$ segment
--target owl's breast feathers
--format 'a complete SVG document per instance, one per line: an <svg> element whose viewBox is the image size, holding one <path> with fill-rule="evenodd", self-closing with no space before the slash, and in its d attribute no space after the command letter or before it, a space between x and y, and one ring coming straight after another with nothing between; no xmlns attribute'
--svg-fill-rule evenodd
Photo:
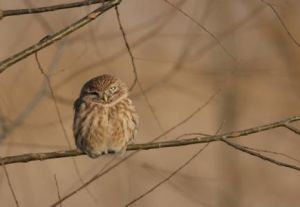
<svg viewBox="0 0 300 207"><path fill-rule="evenodd" d="M79 98L74 103L75 116L73 129L77 147L89 154L95 153L100 154L105 153L110 150L117 152L125 148L127 144L133 140L139 124L138 117L135 108L130 99L126 98L112 106L107 106L96 103L89 103Z"/></svg>

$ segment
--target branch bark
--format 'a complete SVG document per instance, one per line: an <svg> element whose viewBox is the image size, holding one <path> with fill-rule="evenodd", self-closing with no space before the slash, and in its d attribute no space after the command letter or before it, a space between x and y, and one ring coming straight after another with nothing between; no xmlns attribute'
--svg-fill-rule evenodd
<svg viewBox="0 0 300 207"><path fill-rule="evenodd" d="M132 144L127 146L127 151L148 150L153 149L157 149L169 147L176 147L188 145L206 143L218 141L222 141L227 139L236 138L253 134L281 127L288 129L293 132L295 132L286 127L289 123L300 121L300 116L294 116L280 121L254 127L243 130L238 131L234 131L218 135L202 137L198 136L193 138L167 141L150 143L136 144ZM75 149L73 150L57 151L53 152L39 153L31 153L4 157L0 158L0 163L7 164L19 163L40 160L40 161L50 159L79 156L85 153Z"/></svg>
<svg viewBox="0 0 300 207"><path fill-rule="evenodd" d="M86 0L84 1L74 2L70 3L60 4L49 6L34 8L21 9L3 10L1 16L4 17L19 15L24 15L37 13L41 13L55 11L60 10L73 8L91 5L94 4L106 2L112 0Z"/></svg>
<svg viewBox="0 0 300 207"><path fill-rule="evenodd" d="M119 4L120 4L121 0L108 0L98 8L93 11L84 17L54 34L45 36L42 40L35 44L19 52L4 60L0 62L0 73L4 72L8 67L16 63L34 53L52 44L68 35L82 27L95 19L110 9Z"/></svg>

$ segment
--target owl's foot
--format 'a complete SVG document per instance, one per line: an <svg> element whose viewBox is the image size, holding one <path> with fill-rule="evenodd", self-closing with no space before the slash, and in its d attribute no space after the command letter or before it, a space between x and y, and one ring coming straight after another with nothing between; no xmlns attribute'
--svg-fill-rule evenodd
<svg viewBox="0 0 300 207"><path fill-rule="evenodd" d="M86 152L86 153L89 157L94 159L99 157L100 156L102 155L99 153L90 152Z"/></svg>
<svg viewBox="0 0 300 207"><path fill-rule="evenodd" d="M122 156L125 155L127 147L126 146L122 148L118 153L118 155Z"/></svg>
<svg viewBox="0 0 300 207"><path fill-rule="evenodd" d="M124 147L120 149L108 149L96 151L97 150L90 150L85 152L89 157L94 159L99 157L103 155L110 154L116 154L122 156L126 153L126 147Z"/></svg>
<svg viewBox="0 0 300 207"><path fill-rule="evenodd" d="M85 152L89 157L94 159L99 157L101 156L109 153L108 150L98 150L100 151L93 150L89 151L91 150Z"/></svg>

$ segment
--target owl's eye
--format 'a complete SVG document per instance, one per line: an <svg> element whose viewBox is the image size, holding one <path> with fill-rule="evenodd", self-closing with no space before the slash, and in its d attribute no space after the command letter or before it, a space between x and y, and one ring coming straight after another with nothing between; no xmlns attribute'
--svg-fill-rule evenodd
<svg viewBox="0 0 300 207"><path fill-rule="evenodd" d="M91 91L89 92L88 93L89 96L99 97L99 93L95 91Z"/></svg>
<svg viewBox="0 0 300 207"><path fill-rule="evenodd" d="M111 93L115 93L117 90L118 89L117 86L113 86L109 88L109 90Z"/></svg>

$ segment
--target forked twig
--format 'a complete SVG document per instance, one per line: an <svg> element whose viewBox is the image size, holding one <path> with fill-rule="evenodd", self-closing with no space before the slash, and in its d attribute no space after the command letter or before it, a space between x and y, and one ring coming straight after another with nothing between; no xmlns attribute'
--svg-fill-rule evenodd
<svg viewBox="0 0 300 207"><path fill-rule="evenodd" d="M232 142L223 138L219 139L228 145L238 150L246 153L259 158L266 161L273 163L279 166L288 167L286 168L294 169L298 171L300 171L300 167L293 165L282 162L271 158L254 151L250 150L247 148L239 144L235 143Z"/></svg>
<svg viewBox="0 0 300 207"><path fill-rule="evenodd" d="M189 164L202 152L208 147L209 143L207 143L202 147L192 156L181 165L175 170L165 178L158 183L142 194L129 202L129 203L126 204L126 207L130 206L135 203L139 200L141 199L152 192L160 186L169 180L173 177L184 168ZM215 134L216 134L220 131L223 126L224 122L222 122L222 123Z"/></svg>
<svg viewBox="0 0 300 207"><path fill-rule="evenodd" d="M45 36L42 40L35 44L19 52L0 62L0 73L4 72L8 67L16 63L32 54L33 54L42 49L54 43L75 31L94 20L95 19L107 11L120 3L120 0L112 0L107 2L84 17L54 34Z"/></svg>

